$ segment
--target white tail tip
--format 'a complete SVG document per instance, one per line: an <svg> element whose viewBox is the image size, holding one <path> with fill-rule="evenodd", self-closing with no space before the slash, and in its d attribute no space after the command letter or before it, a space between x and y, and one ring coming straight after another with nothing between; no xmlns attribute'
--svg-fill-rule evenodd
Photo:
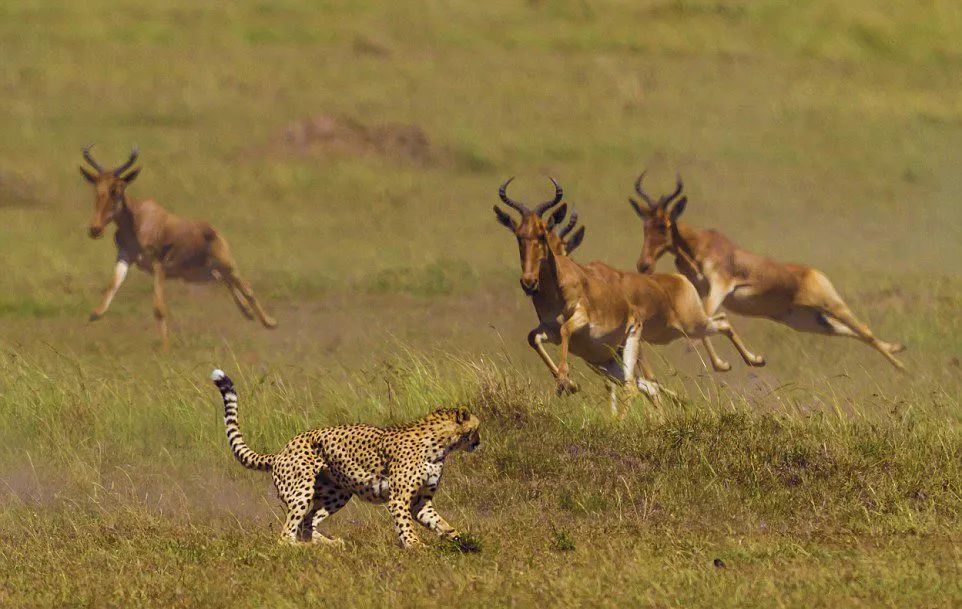
<svg viewBox="0 0 962 609"><path fill-rule="evenodd" d="M222 380L227 375L220 369L214 369L210 376L211 380L216 382Z"/></svg>

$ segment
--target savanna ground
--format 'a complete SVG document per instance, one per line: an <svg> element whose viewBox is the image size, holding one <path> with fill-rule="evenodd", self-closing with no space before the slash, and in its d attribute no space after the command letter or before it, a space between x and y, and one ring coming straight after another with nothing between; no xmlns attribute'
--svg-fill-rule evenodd
<svg viewBox="0 0 962 609"><path fill-rule="evenodd" d="M962 601L962 443L959 237L962 220L962 9L951 0L714 2L709 0L509 2L246 1L231 3L25 0L0 4L0 605L5 607L512 606L958 606ZM577 258L632 266L641 246L641 226L624 200L643 167L652 169L652 186L670 187L676 168L687 179L689 223L720 228L751 249L821 267L879 336L908 343L908 374L898 375L879 355L853 341L820 339L754 320L735 319L750 345L769 358L766 369L747 370L725 346L735 370L716 376L682 343L654 351L661 377L688 400L657 409L638 399L626 422L611 421L600 382L583 375L584 393L563 400L523 339L536 317L518 288L517 246L490 213L500 181L517 173L516 196L537 201L551 192L544 174L558 176L589 230ZM482 542L481 554L463 555L439 545L408 555L397 549L385 510L354 502L329 520L327 530L349 541L346 551L276 546L280 514L267 476L240 469L227 452L219 395L205 378L216 364L236 377L247 440L256 450L278 449L295 431L335 422L401 422L441 405L467 403L484 419L482 450L451 459L438 502L441 513ZM240 318L221 287L168 285L175 337L170 353L158 352L146 275L133 273L102 322L85 322L112 270L113 244L85 237L94 195L76 171L82 144L92 141L102 163L119 163L137 142L145 170L130 192L214 223L230 239L241 267L282 325L272 333Z"/></svg>

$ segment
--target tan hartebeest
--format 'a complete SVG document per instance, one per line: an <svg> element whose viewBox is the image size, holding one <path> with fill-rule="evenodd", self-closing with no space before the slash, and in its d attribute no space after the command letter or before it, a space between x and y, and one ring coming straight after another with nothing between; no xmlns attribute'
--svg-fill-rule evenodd
<svg viewBox="0 0 962 609"><path fill-rule="evenodd" d="M711 317L723 305L728 310L742 315L769 318L801 331L856 338L874 347L899 369L904 369L903 364L893 355L904 350L904 345L882 341L875 337L869 328L854 316L826 276L814 268L802 265L781 263L741 249L717 230L699 230L677 220L687 205L687 196L681 196L682 183L679 177L674 193L655 200L642 189L643 172L635 184L635 190L647 205L630 198L632 206L644 222L644 246L637 264L639 272L652 272L657 259L670 251L675 257L676 268L695 285L702 297L706 313ZM704 344L716 369L729 369L729 364L719 358L706 337Z"/></svg>
<svg viewBox="0 0 962 609"><path fill-rule="evenodd" d="M140 167L131 169L138 156L137 148L133 149L128 160L116 169L105 170L93 159L89 145L83 149L83 157L97 173L81 166L80 170L85 179L94 186L96 194L94 212L89 227L89 235L95 239L101 238L109 222L116 223L115 241L118 251L114 274L99 306L91 312L90 321L96 320L104 315L126 276L130 265L135 264L153 276L154 315L158 323L163 346L168 345L167 308L163 292L163 281L168 277L200 282L215 279L223 281L243 314L250 319L258 318L265 327L276 327L276 321L265 312L255 297L249 284L238 276L227 242L208 223L185 219L168 212L153 199L135 200L126 195L126 187L139 175Z"/></svg>
<svg viewBox="0 0 962 609"><path fill-rule="evenodd" d="M552 213L546 222L542 215L563 200L563 191L555 180L556 197L532 209L506 196L509 180L498 190L502 202L522 214L520 223L498 207L494 208L498 221L514 233L518 241L522 269L521 286L533 303L540 322L528 335L529 345L536 351L557 380L559 393L574 393L579 388L569 379L567 357L570 351L606 377L612 400L612 409L617 411L615 383L633 390L636 385L655 401L663 389L654 380L640 350L641 341L663 344L683 336L697 338L716 333L726 333L748 362L759 359L747 351L725 319L712 319L706 316L694 287L680 274L648 276L632 272L623 272L601 263L581 266L565 254L565 245L552 229L564 216L564 206ZM560 345L561 355L556 366L544 348L545 340ZM636 379L634 372L636 363L642 368L644 379Z"/></svg>

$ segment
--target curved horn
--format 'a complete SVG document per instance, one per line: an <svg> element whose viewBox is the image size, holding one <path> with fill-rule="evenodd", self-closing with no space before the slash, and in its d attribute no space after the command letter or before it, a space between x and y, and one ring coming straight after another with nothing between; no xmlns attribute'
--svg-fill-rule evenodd
<svg viewBox="0 0 962 609"><path fill-rule="evenodd" d="M647 171L645 170L640 174L635 183L635 189L638 195L647 203L650 208L654 209L658 205L642 188L642 182L645 176Z"/></svg>
<svg viewBox="0 0 962 609"><path fill-rule="evenodd" d="M579 247L583 240L586 228L583 224L565 244L565 248L569 257L573 251Z"/></svg>
<svg viewBox="0 0 962 609"><path fill-rule="evenodd" d="M549 178L555 187L555 194L553 199L545 202L537 206L534 211L540 218L547 210L561 202L563 198L563 192L562 188L554 178L549 176Z"/></svg>
<svg viewBox="0 0 962 609"><path fill-rule="evenodd" d="M512 177L502 184L499 190L499 196L503 203L516 210L524 216L532 212L523 204L509 198L506 193L507 186L515 179Z"/></svg>
<svg viewBox="0 0 962 609"><path fill-rule="evenodd" d="M128 169L134 164L138 157L139 153L138 147L135 145L132 149L128 160L120 166L113 170L114 177L120 177L121 174Z"/></svg>
<svg viewBox="0 0 962 609"><path fill-rule="evenodd" d="M676 189L670 194L659 199L659 204L662 208L666 207L670 203L682 192L683 187L683 183L680 174L676 174Z"/></svg>
<svg viewBox="0 0 962 609"><path fill-rule="evenodd" d="M95 161L90 153L90 150L94 144L90 143L84 147L82 153L85 160L95 169L99 172L103 173L102 167Z"/></svg>
<svg viewBox="0 0 962 609"><path fill-rule="evenodd" d="M572 205L572 209L569 221L566 226L560 229L557 234L559 238L564 239L575 227L577 223L578 219L578 215L573 206Z"/></svg>

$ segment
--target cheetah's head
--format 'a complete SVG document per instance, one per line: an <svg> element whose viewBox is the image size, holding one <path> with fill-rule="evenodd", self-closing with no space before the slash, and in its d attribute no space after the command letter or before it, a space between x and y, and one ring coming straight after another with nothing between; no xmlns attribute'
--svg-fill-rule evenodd
<svg viewBox="0 0 962 609"><path fill-rule="evenodd" d="M453 419L455 426L455 435L452 444L452 450L462 449L468 452L472 452L480 445L480 437L478 429L480 423L479 419L472 414L465 408L458 408L452 411Z"/></svg>

